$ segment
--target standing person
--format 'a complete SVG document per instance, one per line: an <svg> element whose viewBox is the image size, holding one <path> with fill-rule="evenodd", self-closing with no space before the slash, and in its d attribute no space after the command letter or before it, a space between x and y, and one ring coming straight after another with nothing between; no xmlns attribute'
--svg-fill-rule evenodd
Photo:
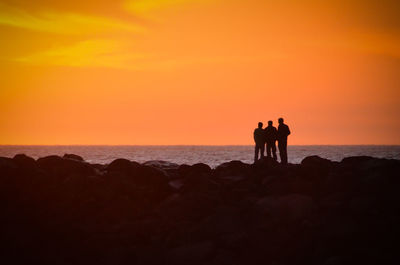
<svg viewBox="0 0 400 265"><path fill-rule="evenodd" d="M279 124L278 129L278 146L281 160L281 164L287 164L287 159L288 161L287 154L287 138L290 133L291 133L288 126L285 124L283 118L279 118L278 121Z"/></svg>
<svg viewBox="0 0 400 265"><path fill-rule="evenodd" d="M263 128L263 123L261 122L258 123L258 129L257 127L254 131L255 150L255 156L254 161L255 163L258 159L258 155L259 151L261 153L260 157L263 158L264 156L265 135Z"/></svg>
<svg viewBox="0 0 400 265"><path fill-rule="evenodd" d="M267 156L267 157L271 157L271 151L272 153L273 158L276 162L277 159L276 148L277 132L277 129L273 126L273 122L272 121L268 121L268 126L264 129L265 133L266 148Z"/></svg>

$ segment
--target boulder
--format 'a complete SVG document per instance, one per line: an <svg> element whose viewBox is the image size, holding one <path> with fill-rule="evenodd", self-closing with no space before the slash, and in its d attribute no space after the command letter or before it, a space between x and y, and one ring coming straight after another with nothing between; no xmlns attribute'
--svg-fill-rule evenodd
<svg viewBox="0 0 400 265"><path fill-rule="evenodd" d="M325 159L315 155L316 156L309 156L305 158L301 161L301 165L308 170L316 170L321 172L322 171L329 171L333 166L333 162L327 159Z"/></svg>
<svg viewBox="0 0 400 265"><path fill-rule="evenodd" d="M271 157L264 157L256 161L253 165L253 167L258 168L274 168L279 166L282 165Z"/></svg>
<svg viewBox="0 0 400 265"><path fill-rule="evenodd" d="M400 178L398 177L400 174L400 160L374 158L362 156L360 157L354 157L346 158L340 163L342 167L351 178L352 179L346 182L353 182L355 187L357 185L360 192L367 193L373 193L380 196L386 196L397 192L397 188L400 184Z"/></svg>
<svg viewBox="0 0 400 265"><path fill-rule="evenodd" d="M234 251L221 250L217 250L219 251L215 254L215 256L209 264L228 265L233 265L238 264L238 261L236 256L235 255Z"/></svg>
<svg viewBox="0 0 400 265"><path fill-rule="evenodd" d="M361 164L374 159L373 157L367 156L354 156L352 157L347 157L343 159L342 158L341 164L346 165L357 166Z"/></svg>
<svg viewBox="0 0 400 265"><path fill-rule="evenodd" d="M295 221L303 220L317 209L316 205L312 198L309 196L297 194L290 194L285 196L275 197L271 197L269 196L261 199L257 202L257 206L265 213L266 213L273 218L276 218L292 222Z"/></svg>
<svg viewBox="0 0 400 265"><path fill-rule="evenodd" d="M253 181L259 184L264 180L262 179L266 176L275 175L281 176L288 172L287 168L291 166L291 164L282 165L270 157L263 157L255 162L255 163L251 165L251 174L253 177ZM244 175L249 175L248 173Z"/></svg>
<svg viewBox="0 0 400 265"><path fill-rule="evenodd" d="M375 158L366 161L361 164L361 170L365 172L375 171L379 171L382 173L394 173L393 171L395 171L395 173L400 173L399 171L400 169L400 161L392 159L383 159Z"/></svg>
<svg viewBox="0 0 400 265"><path fill-rule="evenodd" d="M193 172L196 172L204 174L210 174L212 170L207 164L201 163L197 163L193 165L192 164L191 168Z"/></svg>
<svg viewBox="0 0 400 265"><path fill-rule="evenodd" d="M182 177L184 177L190 175L200 175L207 174L205 175L211 174L211 168L207 165L202 163L198 163L191 166L187 165L183 165L179 166L178 171L179 175Z"/></svg>
<svg viewBox="0 0 400 265"><path fill-rule="evenodd" d="M63 158L65 159L69 159L83 162L84 160L81 156L74 154L64 154Z"/></svg>
<svg viewBox="0 0 400 265"><path fill-rule="evenodd" d="M330 257L324 261L323 265L342 265L351 264L345 257L337 256L334 256Z"/></svg>
<svg viewBox="0 0 400 265"><path fill-rule="evenodd" d="M218 183L213 180L210 176L211 175L201 174L192 174L185 176L183 179L183 184L182 188L181 188L183 192L208 192L217 190L219 186Z"/></svg>
<svg viewBox="0 0 400 265"><path fill-rule="evenodd" d="M305 179L311 181L315 187L322 185L321 183L326 182L326 179L329 174L334 168L335 163L327 159L322 158L318 156L310 156L303 159L300 166L299 171L296 175L300 176Z"/></svg>
<svg viewBox="0 0 400 265"><path fill-rule="evenodd" d="M18 166L16 162L13 159L4 157L0 157L0 178L8 178L16 174L16 173ZM0 179L0 182L4 180L5 179Z"/></svg>
<svg viewBox="0 0 400 265"><path fill-rule="evenodd" d="M168 182L169 186L170 186L175 189L177 190L181 189L181 188L184 184L184 180L180 179L174 179L176 180L172 180Z"/></svg>
<svg viewBox="0 0 400 265"><path fill-rule="evenodd" d="M164 170L178 169L179 167L179 165L178 164L166 161L158 160L151 160L153 161L148 161L142 164L148 166L149 166Z"/></svg>
<svg viewBox="0 0 400 265"><path fill-rule="evenodd" d="M140 186L157 190L161 189L168 190L169 188L168 182L168 178L166 174L163 170L150 166L142 165L136 162L131 161L124 159L116 159L109 164L106 169L108 177L114 177L118 176L123 178L129 182L133 185Z"/></svg>
<svg viewBox="0 0 400 265"><path fill-rule="evenodd" d="M135 168L142 166L139 163L120 158L121 159L117 159L111 162L106 168L107 171L121 172L125 172L127 173L131 172Z"/></svg>
<svg viewBox="0 0 400 265"><path fill-rule="evenodd" d="M188 245L183 245L170 250L166 256L166 264L185 264L183 265L192 264L201 264L211 256L215 250L215 247L213 243L209 241L204 241L206 242L201 242Z"/></svg>
<svg viewBox="0 0 400 265"><path fill-rule="evenodd" d="M178 169L179 181L175 181L170 184L176 184L180 186L179 189L185 192L202 191L212 190L216 187L216 183L212 180L211 175L212 170L208 165L200 163L191 166L187 165L181 165Z"/></svg>
<svg viewBox="0 0 400 265"><path fill-rule="evenodd" d="M216 238L227 235L232 235L246 229L243 227L242 216L242 209L239 207L233 207L225 205L222 205L217 207L212 211L210 215L204 218L196 224L195 228L191 231L191 235L197 239L204 240L212 238Z"/></svg>
<svg viewBox="0 0 400 265"><path fill-rule="evenodd" d="M244 163L240 161L235 160L233 161L227 162L220 165L215 168L214 172L214 176L219 177L225 177L242 175L246 175L250 171L251 165L249 164Z"/></svg>
<svg viewBox="0 0 400 265"><path fill-rule="evenodd" d="M168 180L167 176L164 171L163 171L159 169L148 166L141 166L136 168L133 172L135 176L136 180L136 183L146 186L161 187L167 188L168 184Z"/></svg>
<svg viewBox="0 0 400 265"><path fill-rule="evenodd" d="M377 199L378 198L363 196L365 197L355 197L351 199L348 205L349 209L350 210L352 214L357 214L369 216L378 215L380 210L379 203Z"/></svg>
<svg viewBox="0 0 400 265"><path fill-rule="evenodd" d="M16 169L17 167L17 165L13 159L5 157L0 157L0 170L9 169Z"/></svg>
<svg viewBox="0 0 400 265"><path fill-rule="evenodd" d="M49 156L37 159L37 166L48 174L55 177L64 177L72 175L82 175L86 176L91 175L95 175L95 171L93 167L89 164L75 160L69 159L65 159L58 156L52 155L54 156Z"/></svg>
<svg viewBox="0 0 400 265"><path fill-rule="evenodd" d="M27 170L36 169L37 167L36 160L24 154L18 154L14 156L13 161L17 164L19 168Z"/></svg>

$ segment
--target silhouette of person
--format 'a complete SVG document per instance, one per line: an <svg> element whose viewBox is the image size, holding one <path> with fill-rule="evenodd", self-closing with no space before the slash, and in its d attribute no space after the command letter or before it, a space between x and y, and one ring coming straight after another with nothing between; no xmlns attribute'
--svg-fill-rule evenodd
<svg viewBox="0 0 400 265"><path fill-rule="evenodd" d="M265 134L266 149L267 157L271 157L271 151L274 160L277 160L276 147L277 133L277 129L273 126L273 122L272 121L268 121L268 125L265 129L264 128Z"/></svg>
<svg viewBox="0 0 400 265"><path fill-rule="evenodd" d="M264 157L264 152L265 138L265 134L263 128L263 123L261 122L258 123L258 129L257 127L254 131L255 150L255 156L254 161L255 163L258 159L258 156L259 152L261 153L260 158Z"/></svg>
<svg viewBox="0 0 400 265"><path fill-rule="evenodd" d="M283 118L279 118L278 120L279 124L277 132L278 132L278 146L281 160L281 164L287 164L287 159L288 161L287 154L287 138L290 133L291 133L288 126L285 124Z"/></svg>

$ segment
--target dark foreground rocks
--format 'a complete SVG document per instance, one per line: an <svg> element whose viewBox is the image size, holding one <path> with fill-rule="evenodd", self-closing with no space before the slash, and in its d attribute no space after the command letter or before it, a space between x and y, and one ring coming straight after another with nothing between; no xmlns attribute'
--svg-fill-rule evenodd
<svg viewBox="0 0 400 265"><path fill-rule="evenodd" d="M400 264L399 244L400 228L400 161L363 157L349 157L340 162L334 162L315 156L305 158L301 164L283 166L267 159L251 165L236 161L225 163L213 169L204 164L180 165L159 161L152 161L142 164L120 158L107 165L94 165L87 163L78 155L68 154L63 157L51 156L35 160L24 155L18 155L13 158L0 158L0 259L2 264L95 264L102 265L145 264L202 264L206 265L263 264L285 265L290 264L328 265L351 264Z"/></svg>

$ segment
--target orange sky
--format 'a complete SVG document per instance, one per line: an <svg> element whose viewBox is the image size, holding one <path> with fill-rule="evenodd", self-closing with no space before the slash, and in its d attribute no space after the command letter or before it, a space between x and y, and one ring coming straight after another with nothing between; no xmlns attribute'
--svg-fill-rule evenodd
<svg viewBox="0 0 400 265"><path fill-rule="evenodd" d="M98 0L94 1L0 0L0 144L252 144L252 132L258 121L276 120L282 115L293 132L288 144L400 144L400 5L395 1L348 1L188 0Z"/></svg>

